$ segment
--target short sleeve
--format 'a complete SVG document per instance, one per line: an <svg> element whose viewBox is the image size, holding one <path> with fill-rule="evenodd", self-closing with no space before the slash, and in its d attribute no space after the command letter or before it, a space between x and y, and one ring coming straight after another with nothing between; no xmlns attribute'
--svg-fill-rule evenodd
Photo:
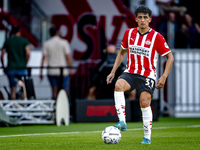
<svg viewBox="0 0 200 150"><path fill-rule="evenodd" d="M155 40L156 44L155 42L156 46L156 50L161 56L165 56L167 54L171 52L167 43L166 42L166 41L162 35L158 33L156 37L156 42Z"/></svg>
<svg viewBox="0 0 200 150"><path fill-rule="evenodd" d="M66 40L64 40L64 53L66 54L70 54L70 49L69 42Z"/></svg>
<svg viewBox="0 0 200 150"><path fill-rule="evenodd" d="M121 47L124 49L128 49L128 37L129 29L127 29L124 34L121 44Z"/></svg>
<svg viewBox="0 0 200 150"><path fill-rule="evenodd" d="M43 56L44 55L48 54L47 53L47 48L46 43L44 43L42 49Z"/></svg>
<svg viewBox="0 0 200 150"><path fill-rule="evenodd" d="M29 42L26 38L25 40L25 45L28 46L29 44Z"/></svg>

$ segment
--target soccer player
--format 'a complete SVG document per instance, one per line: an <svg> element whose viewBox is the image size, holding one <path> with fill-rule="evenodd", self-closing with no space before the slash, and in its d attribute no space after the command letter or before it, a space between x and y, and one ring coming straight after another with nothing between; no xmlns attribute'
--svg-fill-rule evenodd
<svg viewBox="0 0 200 150"><path fill-rule="evenodd" d="M155 87L159 89L163 87L165 83L172 66L174 58L165 40L162 35L149 27L149 23L151 22L152 11L148 7L142 6L135 11L136 19L135 19L139 26L136 28L127 29L124 34L121 44L121 47L116 59L113 67L110 74L107 77L107 84L111 83L115 75L116 70L122 61L124 56L126 52L128 52L128 56L126 69L123 73L118 79L115 85L114 95L115 103L116 110L118 115L119 122L114 126L125 132L127 128L125 116L125 102L124 91L131 91L137 87L139 94L140 105L142 113L143 124L144 132L144 136L143 140L140 144L151 144L152 115L152 111L150 105L153 94ZM162 75L158 80L156 85L156 66L159 53L162 56L166 56L167 58L166 66Z"/></svg>

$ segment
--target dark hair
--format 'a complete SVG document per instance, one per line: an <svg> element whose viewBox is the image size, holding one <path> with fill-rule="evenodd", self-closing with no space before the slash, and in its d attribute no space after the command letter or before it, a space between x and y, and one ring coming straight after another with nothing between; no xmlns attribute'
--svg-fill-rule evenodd
<svg viewBox="0 0 200 150"><path fill-rule="evenodd" d="M112 46L116 46L114 44L109 42L110 43L106 44L106 48L109 46L114 45Z"/></svg>
<svg viewBox="0 0 200 150"><path fill-rule="evenodd" d="M149 8L144 6L140 6L140 7L136 9L135 14L137 18L138 13L141 13L148 14L151 19L152 15L152 12Z"/></svg>
<svg viewBox="0 0 200 150"><path fill-rule="evenodd" d="M20 26L13 26L11 32L11 34L15 34L20 31Z"/></svg>
<svg viewBox="0 0 200 150"><path fill-rule="evenodd" d="M53 36L57 34L58 32L57 28L54 26L52 26L49 30L50 36Z"/></svg>

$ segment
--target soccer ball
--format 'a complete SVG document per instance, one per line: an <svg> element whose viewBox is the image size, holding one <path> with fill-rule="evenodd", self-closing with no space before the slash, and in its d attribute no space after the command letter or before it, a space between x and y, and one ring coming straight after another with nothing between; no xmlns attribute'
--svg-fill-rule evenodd
<svg viewBox="0 0 200 150"><path fill-rule="evenodd" d="M120 141L121 137L121 133L119 129L113 126L108 126L110 127L106 127L102 132L102 140L103 140L105 144L116 144Z"/></svg>

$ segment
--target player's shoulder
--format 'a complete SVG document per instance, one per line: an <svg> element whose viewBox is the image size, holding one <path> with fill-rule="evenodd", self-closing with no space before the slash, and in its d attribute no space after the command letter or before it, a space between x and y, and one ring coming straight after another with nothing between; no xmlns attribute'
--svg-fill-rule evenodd
<svg viewBox="0 0 200 150"><path fill-rule="evenodd" d="M21 39L27 41L28 39L24 37L20 36L18 37Z"/></svg>
<svg viewBox="0 0 200 150"><path fill-rule="evenodd" d="M137 28L128 28L127 30L126 28L125 34L126 34L130 33L128 32L137 33Z"/></svg>
<svg viewBox="0 0 200 150"><path fill-rule="evenodd" d="M68 40L61 38L59 40L61 45L65 47L69 45L69 44Z"/></svg>
<svg viewBox="0 0 200 150"><path fill-rule="evenodd" d="M137 27L135 28L129 28L125 31L127 32L132 31L137 31Z"/></svg>
<svg viewBox="0 0 200 150"><path fill-rule="evenodd" d="M53 38L49 38L51 39L46 40L43 45L45 47L51 47L55 42L54 43Z"/></svg>
<svg viewBox="0 0 200 150"><path fill-rule="evenodd" d="M48 43L51 43L51 39L50 39L46 41L45 40L44 45L48 45Z"/></svg>
<svg viewBox="0 0 200 150"><path fill-rule="evenodd" d="M62 42L69 43L67 39L61 38L60 39Z"/></svg>
<svg viewBox="0 0 200 150"><path fill-rule="evenodd" d="M24 37L18 36L13 36L9 38L8 38L6 42L9 43L20 42L20 43L24 42L28 43L28 39Z"/></svg>
<svg viewBox="0 0 200 150"><path fill-rule="evenodd" d="M20 36L15 36L15 38L19 39L16 41L20 41L23 42L28 43L28 39L24 37Z"/></svg>
<svg viewBox="0 0 200 150"><path fill-rule="evenodd" d="M152 35L156 34L156 36L155 40L158 42L164 42L165 40L166 39L162 36L164 35L162 35L158 32L156 30L152 29L152 31L150 31L155 33Z"/></svg>
<svg viewBox="0 0 200 150"><path fill-rule="evenodd" d="M156 33L156 37L159 38L163 38L161 39L165 38L157 31L153 29L151 29L151 33L152 32Z"/></svg>

